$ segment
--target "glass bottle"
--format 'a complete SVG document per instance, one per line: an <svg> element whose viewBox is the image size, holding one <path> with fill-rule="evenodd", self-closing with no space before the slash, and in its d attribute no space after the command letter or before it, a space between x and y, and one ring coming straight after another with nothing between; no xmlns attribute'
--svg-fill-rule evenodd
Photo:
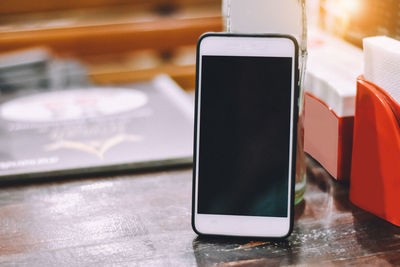
<svg viewBox="0 0 400 267"><path fill-rule="evenodd" d="M222 12L224 19L224 27L227 32L252 33L272 33L291 34L295 36L299 44L299 67L300 71L299 84L300 86L298 132L297 139L296 170L295 204L300 203L303 198L306 186L306 161L304 151L304 82L306 70L307 54L307 28L306 5L306 0L222 0Z"/></svg>

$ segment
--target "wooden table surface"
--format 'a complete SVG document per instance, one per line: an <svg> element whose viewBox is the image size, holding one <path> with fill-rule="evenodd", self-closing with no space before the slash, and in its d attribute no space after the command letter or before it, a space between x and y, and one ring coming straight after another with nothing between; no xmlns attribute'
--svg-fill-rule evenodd
<svg viewBox="0 0 400 267"><path fill-rule="evenodd" d="M7 266L109 266L113 265L136 266L207 266L211 265L234 266L294 265L361 264L400 265L400 229L352 205L348 199L348 185L338 184L317 164L309 158L308 163L308 183L304 202L297 206L294 232L287 240L278 242L215 238L200 238L192 231L190 223L191 195L191 169L130 174L111 177L90 178L17 185L3 185L0 189L0 266Z"/></svg>

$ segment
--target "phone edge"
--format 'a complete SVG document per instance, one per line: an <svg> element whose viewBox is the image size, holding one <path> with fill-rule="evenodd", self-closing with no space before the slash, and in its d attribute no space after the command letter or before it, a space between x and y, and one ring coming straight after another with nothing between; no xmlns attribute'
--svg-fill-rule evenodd
<svg viewBox="0 0 400 267"><path fill-rule="evenodd" d="M195 98L194 127L193 156L192 188L192 201L191 224L193 231L200 236L220 236L224 237L247 238L278 240L285 239L290 236L293 231L294 223L295 182L296 166L298 121L299 114L299 98L300 92L299 69L298 61L299 53L299 46L295 37L287 34L243 34L220 32L208 32L201 35L197 41L196 52ZM197 132L198 117L199 69L200 46L203 39L210 36L217 36L256 37L273 37L290 39L293 43L295 47L295 52L294 75L295 79L294 84L294 101L293 110L294 114L293 125L293 142L292 159L291 192L291 205L289 228L286 235L279 237L268 237L246 236L216 235L204 234L197 230L195 223L195 206L196 202L195 198L196 182L197 158L197 138L198 130Z"/></svg>

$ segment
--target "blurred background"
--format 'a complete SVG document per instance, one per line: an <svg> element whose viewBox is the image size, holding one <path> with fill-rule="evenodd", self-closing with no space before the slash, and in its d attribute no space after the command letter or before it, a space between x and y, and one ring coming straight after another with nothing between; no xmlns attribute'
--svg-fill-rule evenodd
<svg viewBox="0 0 400 267"><path fill-rule="evenodd" d="M361 47L361 40L365 37L380 35L385 35L396 39L400 39L400 1L396 0L319 0L319 26Z"/></svg>
<svg viewBox="0 0 400 267"><path fill-rule="evenodd" d="M88 82L98 84L120 84L148 80L161 73L168 74L186 89L194 89L195 57L195 44L199 36L206 31L222 31L221 0L81 0L61 1L43 0L35 1L23 0L9 1L0 2L0 87L2 92L25 87L59 87Z"/></svg>
<svg viewBox="0 0 400 267"><path fill-rule="evenodd" d="M41 0L5 0L0 2L0 90L4 92L21 88L42 87L53 88L85 83L106 84L119 84L147 80L160 73L167 73L185 89L190 90L194 89L195 58L195 43L201 34L208 31L223 31L223 20L221 16L221 0L77 0L63 1ZM320 27L360 47L363 36L386 35L400 39L400 0L308 0L309 27Z"/></svg>

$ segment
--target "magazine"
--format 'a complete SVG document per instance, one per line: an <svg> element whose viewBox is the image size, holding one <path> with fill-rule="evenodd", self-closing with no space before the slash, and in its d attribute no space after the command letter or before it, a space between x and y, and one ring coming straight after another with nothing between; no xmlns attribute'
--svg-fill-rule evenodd
<svg viewBox="0 0 400 267"><path fill-rule="evenodd" d="M172 79L162 74L151 81L132 84L123 88L117 87L98 87L72 88L60 91L36 92L21 96L1 97L0 106L0 181L35 178L65 176L77 174L97 173L180 165L188 165L192 164L193 136L193 101Z"/></svg>

